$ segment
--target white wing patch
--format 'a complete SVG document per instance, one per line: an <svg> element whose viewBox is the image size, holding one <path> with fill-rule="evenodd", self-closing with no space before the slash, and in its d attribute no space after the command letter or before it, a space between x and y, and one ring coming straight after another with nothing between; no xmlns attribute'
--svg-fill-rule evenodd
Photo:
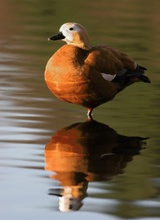
<svg viewBox="0 0 160 220"><path fill-rule="evenodd" d="M108 81L112 81L116 76L117 74L117 76L121 76L125 74L127 71L128 70L124 68L122 69L116 72L118 73L114 75L103 73L101 73L102 77L106 80Z"/></svg>
<svg viewBox="0 0 160 220"><path fill-rule="evenodd" d="M114 75L103 73L101 73L103 78L108 81L112 81L116 76L116 74Z"/></svg>

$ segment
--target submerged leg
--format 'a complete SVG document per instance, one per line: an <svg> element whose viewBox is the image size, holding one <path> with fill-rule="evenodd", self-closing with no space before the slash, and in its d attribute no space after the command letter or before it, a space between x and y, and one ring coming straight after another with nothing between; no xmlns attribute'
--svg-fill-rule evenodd
<svg viewBox="0 0 160 220"><path fill-rule="evenodd" d="M88 108L88 112L87 113L88 119L92 119L92 114L93 108Z"/></svg>

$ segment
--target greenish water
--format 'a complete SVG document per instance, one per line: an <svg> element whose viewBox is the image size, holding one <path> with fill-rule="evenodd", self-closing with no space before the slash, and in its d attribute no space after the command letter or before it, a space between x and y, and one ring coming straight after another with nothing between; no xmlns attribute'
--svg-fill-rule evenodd
<svg viewBox="0 0 160 220"><path fill-rule="evenodd" d="M160 218L159 192L160 188L159 125L160 89L159 61L160 53L159 49L160 35L159 24L160 20L159 9L160 1L132 0L113 1L109 0L75 1L68 0L64 1L43 0L1 0L0 15L1 15L0 60L1 92L0 97L0 115L1 119L0 128L0 205L0 219L7 220L12 218L19 219L80 219L84 218L101 219L156 219ZM83 24L88 30L92 44L109 44L126 52L140 64L148 69L147 74L152 81L151 85L141 83L133 85L122 92L112 101L105 104L94 110L94 118L98 123L84 129L86 118L86 109L57 100L50 92L45 84L43 76L45 65L50 57L64 42L48 42L46 38L56 33L61 25L68 21L74 21ZM89 157L83 161L89 164L88 172L84 171L80 165L75 169L57 171L55 167L60 165L63 160L60 154L56 164L47 171L48 156L46 146L55 135L66 127L73 128L75 123L82 123L81 131L84 136L86 142L81 144L78 149L86 149ZM78 179L84 182L83 195L80 199L81 206L77 212L62 213L59 209L59 201L61 197L55 195L60 195L60 188L65 188L65 181L74 182L74 186L79 184ZM128 147L137 146L138 150L128 154L121 147L127 144L126 139L122 144L115 132L124 137L136 136L141 137L150 137L142 147L144 149L138 149L138 142L129 142ZM80 140L70 135L68 146L73 142L77 144ZM91 143L97 149L92 156ZM120 155L114 148L115 144L121 151ZM70 166L69 158L70 153L66 157L66 161ZM100 155L101 160L94 159L95 155ZM79 164L81 160L74 160L73 164ZM52 179L53 173L58 176ZM110 135L114 135L110 143ZM63 145L58 139L58 144ZM111 157L114 151L115 157ZM69 134L64 133L61 137Z"/></svg>

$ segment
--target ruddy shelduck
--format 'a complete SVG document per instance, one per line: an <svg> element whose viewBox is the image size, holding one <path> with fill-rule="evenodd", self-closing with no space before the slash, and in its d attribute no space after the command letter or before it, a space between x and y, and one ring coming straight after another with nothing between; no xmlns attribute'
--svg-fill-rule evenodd
<svg viewBox="0 0 160 220"><path fill-rule="evenodd" d="M131 84L142 81L143 82L150 83L149 77L144 76L145 68L140 66L131 58L126 54L108 45L91 46L90 44L88 35L86 29L80 24L72 22L68 22L61 26L58 34L48 39L51 40L64 40L67 44L58 49L49 60L46 66L45 73L45 80L48 87L55 96L62 100L84 106L88 109L88 117L91 118L91 114L94 108L113 99L115 95Z"/></svg>

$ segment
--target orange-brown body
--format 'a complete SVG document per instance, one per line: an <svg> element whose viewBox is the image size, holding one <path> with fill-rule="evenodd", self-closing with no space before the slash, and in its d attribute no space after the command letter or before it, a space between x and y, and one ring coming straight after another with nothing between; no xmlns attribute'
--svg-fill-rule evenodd
<svg viewBox="0 0 160 220"><path fill-rule="evenodd" d="M119 52L118 50L114 50L110 47L104 46L100 46L94 47L90 50L84 50L80 48L70 45L64 45L51 57L47 64L45 72L45 80L49 88L53 93L57 97L62 100L84 106L88 108L92 108L96 107L101 104L110 100L116 95L119 90L119 85L115 83L106 80L102 77L101 73L107 73L113 75L119 71L124 68L133 69L135 68L135 62L123 53Z"/></svg>

